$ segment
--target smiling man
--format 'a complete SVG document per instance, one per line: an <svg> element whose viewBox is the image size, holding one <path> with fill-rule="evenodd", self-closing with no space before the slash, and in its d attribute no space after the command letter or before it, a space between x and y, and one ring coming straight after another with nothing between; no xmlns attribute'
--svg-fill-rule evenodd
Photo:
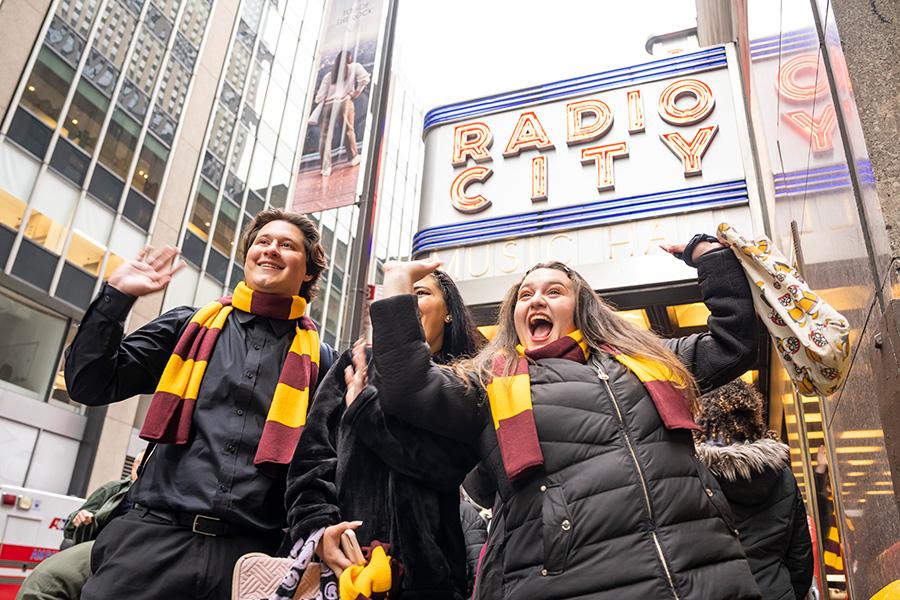
<svg viewBox="0 0 900 600"><path fill-rule="evenodd" d="M130 495L136 508L110 524L98 537L91 558L92 575L81 593L85 600L125 597L133 599L230 598L231 574L237 557L252 551L274 553L282 540L286 519L284 502L287 468L305 423L307 408L319 376L334 360L334 349L320 342L314 324L304 313L327 262L317 227L308 217L273 209L259 213L248 226L241 243L245 278L231 295L199 308L183 307L172 309L123 339L123 323L137 297L164 289L178 269L176 248L147 249L115 270L87 312L66 357L65 374L70 397L89 406L107 405L139 394L154 394L140 436L155 444Z"/></svg>

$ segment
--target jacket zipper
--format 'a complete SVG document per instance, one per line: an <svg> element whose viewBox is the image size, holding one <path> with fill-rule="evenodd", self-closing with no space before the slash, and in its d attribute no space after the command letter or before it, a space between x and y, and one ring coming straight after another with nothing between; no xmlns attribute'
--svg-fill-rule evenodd
<svg viewBox="0 0 900 600"><path fill-rule="evenodd" d="M651 533L659 559L663 568L671 591L675 600L680 600L669 567L665 558L655 530L655 519L650 498L649 489L632 443L618 402L609 382L609 375L604 371L599 359L595 359L598 377L603 383L616 411L627 447L631 456L641 484L647 511L651 521Z"/></svg>

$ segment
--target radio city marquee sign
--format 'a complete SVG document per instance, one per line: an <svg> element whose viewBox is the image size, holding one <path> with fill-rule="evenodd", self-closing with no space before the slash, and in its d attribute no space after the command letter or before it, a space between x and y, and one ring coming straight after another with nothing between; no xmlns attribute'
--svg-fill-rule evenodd
<svg viewBox="0 0 900 600"><path fill-rule="evenodd" d="M566 145L578 146L581 164L596 166L596 185L598 191L615 190L615 160L629 158L628 140L609 140L607 135L612 128L614 116L609 104L598 97L572 101L565 104ZM548 200L547 153L556 147L535 111L529 110L519 114L502 154L504 158L518 157L525 150L538 150L531 160L531 200L535 202ZM658 100L658 115L669 124L682 127L698 124L707 120L716 105L712 90L706 82L695 78L682 78L671 82L661 93ZM486 121L473 121L454 126L451 165L465 168L470 159L478 164L494 162L490 150L494 134ZM718 130L718 125L710 124L698 128L688 140L679 129L660 134L660 139L682 163L685 176L702 174L701 159L709 147ZM488 166L473 166L461 170L453 179L449 191L451 205L461 213L479 213L492 204L483 194L467 195L467 187L474 182L483 183L494 171ZM639 88L620 92L627 100L628 135L645 133L643 92Z"/></svg>
<svg viewBox="0 0 900 600"><path fill-rule="evenodd" d="M746 213L745 159L741 151L743 108L737 109L733 91L735 85L724 46L689 54L444 107L429 112L425 120L425 159L419 229L414 239L413 254L437 253L461 280L505 274L507 267L528 268L527 260L557 258L563 247L579 246L578 237L590 238L593 246L604 236L595 231L619 224L705 211L713 229L711 211L740 206ZM605 236L614 246L595 248L594 261L618 259L622 235ZM638 253L661 233L651 225L639 228L650 236L646 240L634 238L633 251ZM672 234L680 228L671 217L664 228ZM451 266L469 264L475 256L476 268ZM519 250L522 260L511 260Z"/></svg>

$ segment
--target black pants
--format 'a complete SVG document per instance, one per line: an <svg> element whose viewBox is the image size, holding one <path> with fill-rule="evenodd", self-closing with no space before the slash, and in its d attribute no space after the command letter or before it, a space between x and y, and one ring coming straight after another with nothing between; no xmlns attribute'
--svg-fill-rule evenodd
<svg viewBox="0 0 900 600"><path fill-rule="evenodd" d="M205 536L139 509L135 509L109 523L98 536L91 555L91 575L82 591L81 600L192 600L196 599L227 600L231 597L233 567L240 556L249 552L275 553L281 540L281 533L262 532L257 536Z"/></svg>

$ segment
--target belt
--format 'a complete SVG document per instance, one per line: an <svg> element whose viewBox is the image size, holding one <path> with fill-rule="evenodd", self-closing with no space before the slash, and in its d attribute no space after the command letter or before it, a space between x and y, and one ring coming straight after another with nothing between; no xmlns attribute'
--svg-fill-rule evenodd
<svg viewBox="0 0 900 600"><path fill-rule="evenodd" d="M219 518L211 516L184 512L164 510L135 505L135 509L141 517L149 515L189 529L195 534L215 537L259 533L259 530L255 531L247 527L238 527Z"/></svg>

